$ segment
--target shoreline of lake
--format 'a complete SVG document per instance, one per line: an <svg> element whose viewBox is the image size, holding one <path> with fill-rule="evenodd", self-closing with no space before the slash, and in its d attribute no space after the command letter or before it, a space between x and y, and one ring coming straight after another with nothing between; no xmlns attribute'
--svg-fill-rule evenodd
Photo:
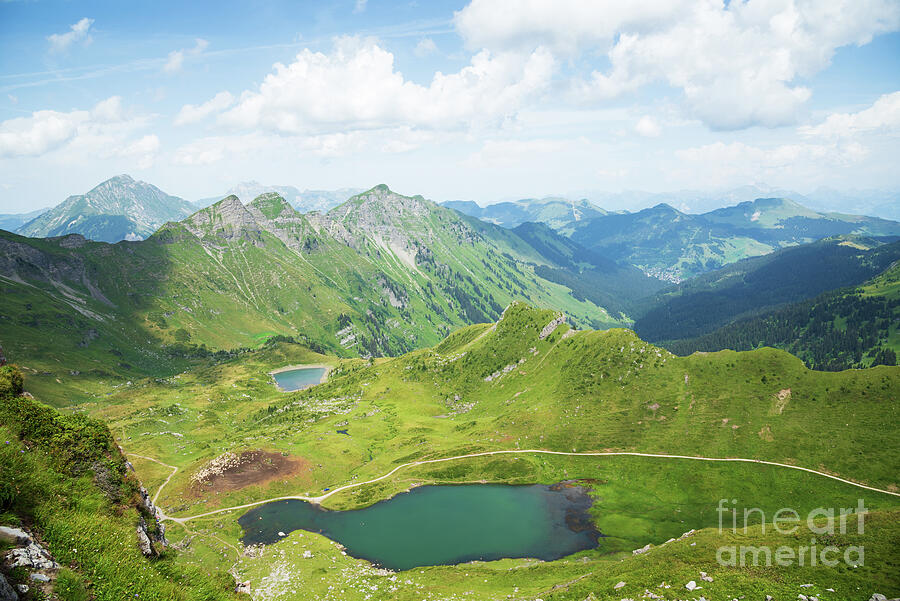
<svg viewBox="0 0 900 601"><path fill-rule="evenodd" d="M597 547L602 535L589 514L593 503L587 487L568 483L515 485L505 484L452 484L426 485L393 496L361 509L331 510L299 500L275 501L252 509L237 519L244 532L241 540L245 545L277 543L286 533L296 530L320 533L343 547L349 555L389 569L400 570L429 565L454 565L467 562L530 557L543 560L552 560ZM440 545L431 544L432 539L441 541Z"/></svg>
<svg viewBox="0 0 900 601"><path fill-rule="evenodd" d="M290 390L283 388L277 379L276 375L294 371L302 371L310 369L320 369L324 370L319 381L315 385L320 384L326 381L329 374L335 367L327 364L299 364L297 365L291 365L272 370L266 373L271 377L277 389L281 392L296 392L294 391L305 389L306 387Z"/></svg>

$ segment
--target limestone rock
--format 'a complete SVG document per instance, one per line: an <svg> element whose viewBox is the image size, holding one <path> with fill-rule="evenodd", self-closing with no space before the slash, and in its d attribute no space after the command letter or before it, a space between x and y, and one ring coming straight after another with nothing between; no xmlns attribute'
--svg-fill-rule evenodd
<svg viewBox="0 0 900 601"><path fill-rule="evenodd" d="M11 585L8 582L4 576L0 573L0 601L18 601L18 595Z"/></svg>
<svg viewBox="0 0 900 601"><path fill-rule="evenodd" d="M154 555L154 552L151 541L148 535L145 521L141 517L140 524L136 527L136 532L138 540L138 545L143 555L149 557Z"/></svg>
<svg viewBox="0 0 900 601"><path fill-rule="evenodd" d="M558 326L566 321L565 315L560 314L553 320L546 325L542 330L539 335L539 339L543 340L550 336L555 330Z"/></svg>
<svg viewBox="0 0 900 601"><path fill-rule="evenodd" d="M31 538L24 530L17 528L4 526L0 526L0 541L6 542L18 545L23 544L27 544L31 542Z"/></svg>
<svg viewBox="0 0 900 601"><path fill-rule="evenodd" d="M6 557L12 568L21 567L36 569L56 569L60 566L55 562L50 554L38 544L32 541L23 548L17 548L10 551Z"/></svg>

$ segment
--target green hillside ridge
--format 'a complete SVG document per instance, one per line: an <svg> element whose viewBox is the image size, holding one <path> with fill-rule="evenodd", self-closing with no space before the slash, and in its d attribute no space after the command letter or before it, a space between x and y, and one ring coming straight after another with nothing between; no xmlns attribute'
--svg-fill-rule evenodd
<svg viewBox="0 0 900 601"><path fill-rule="evenodd" d="M183 369L183 361L199 354L257 346L274 335L295 337L324 350L346 356L374 356L396 354L434 344L453 329L466 324L496 319L505 305L515 299L564 309L580 326L607 327L629 322L597 304L602 298L577 293L536 273L539 268L568 269L543 256L516 233L463 216L419 197L403 197L381 185L324 214L301 215L277 195L265 194L246 206L230 196L180 222L168 222L145 241L110 244L87 241L77 235L35 240L0 231L3 333L0 342L11 357L48 382L38 391L54 402L68 402L69 392L80 390L79 379L162 375Z"/></svg>
<svg viewBox="0 0 900 601"><path fill-rule="evenodd" d="M874 239L855 236L839 236L808 244L783 249L761 257L746 259L662 290L652 297L643 299L632 313L638 315L633 328L641 337L653 342L691 338L708 333L728 323L790 303L806 300L833 289L862 284L900 259L900 241L885 245Z"/></svg>
<svg viewBox="0 0 900 601"><path fill-rule="evenodd" d="M127 175L120 175L103 182L85 194L73 196L18 228L17 232L28 237L52 237L76 233L93 240L111 242L146 238L166 221L181 219L194 211L192 205L183 199L166 194L153 185L140 181L136 181Z"/></svg>
<svg viewBox="0 0 900 601"><path fill-rule="evenodd" d="M82 408L107 419L127 450L180 468L158 499L166 514L183 517L283 495L310 494L383 475L403 463L494 450L625 451L767 460L808 467L880 488L897 490L897 444L892 425L897 419L900 377L897 367L835 373L811 372L796 358L775 349L676 356L644 342L628 330L574 331L553 312L513 303L498 323L475 325L457 331L435 347L391 359L341 360L318 356L298 345L282 344L159 382L142 380ZM889 524L894 513L872 514L871 549L864 571L825 572L801 568L755 573L718 567L712 557L718 538L713 529L697 533L697 549L686 543L651 550L656 563L630 554L648 543L660 545L692 528L715 528L717 499L730 497L768 512L787 506L806 512L818 506L852 506L860 497L871 510L894 512L898 499L801 472L757 464L721 464L648 457L574 457L521 454L466 459L408 468L380 482L342 492L326 501L328 508L362 507L421 484L470 482L539 483L579 480L590 486L595 497L594 522L605 535L598 549L554 562L536 564L518 560L418 569L392 576L344 555L320 535L294 533L256 558L243 558L214 541L195 543L194 554L179 561L217 561L223 570L237 560L236 572L263 590L281 573L292 572L283 599L329 598L344 588L344 598L420 598L429 593L449 598L474 589L476 598L503 598L519 586L519 598L533 598L552 590L559 599L612 598L614 583L625 579L632 592L694 578L701 569L716 576L706 592L734 595L754 591L784 595L808 581L846 594L865 583L870 593L900 590L890 552L898 533ZM305 465L300 472L237 489L198 487L191 478L224 452L240 453L257 449L280 454ZM326 383L297 393L278 393L266 373L276 366L327 362L335 366ZM188 522L191 532L213 534L237 546L239 510ZM134 463L148 483L161 483L167 473L154 464ZM173 542L190 535L175 523L168 530ZM757 532L742 540L777 540ZM563 586L578 578L585 586ZM362 581L379 586L377 594Z"/></svg>
<svg viewBox="0 0 900 601"><path fill-rule="evenodd" d="M896 262L881 274L860 286L829 291L812 299L795 303L751 317L740 319L702 336L663 343L667 348L679 354L687 354L698 351L712 351L728 348L746 350L767 346L782 348L801 358L814 369L831 371L880 365L898 365L897 356L900 351L900 263Z"/></svg>

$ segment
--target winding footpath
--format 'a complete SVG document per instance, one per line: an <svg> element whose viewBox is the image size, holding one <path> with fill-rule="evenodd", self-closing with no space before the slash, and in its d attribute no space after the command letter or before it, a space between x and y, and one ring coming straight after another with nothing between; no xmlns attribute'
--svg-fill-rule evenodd
<svg viewBox="0 0 900 601"><path fill-rule="evenodd" d="M302 495L276 497L236 506L216 510L186 517L166 516L160 508L160 519L173 521L183 525L188 521L228 512L245 509L276 501L287 500L300 500L316 504L320 504L333 495L346 490L375 483L386 479L402 469L429 464L439 463L471 458L507 454L538 454L586 457L631 456L653 458L690 460L716 462L752 463L802 471L827 478L859 488L893 496L900 497L900 493L869 486L823 472L803 467L764 460L741 458L716 458L696 456L631 452L569 452L532 449L526 450L506 450L488 451L443 458L415 461L399 465L381 476L365 481L348 484L334 489L322 495L313 497ZM168 465L149 457L128 453L154 462L174 470L157 491L153 499L154 504L163 488L177 471L177 467Z"/></svg>
<svg viewBox="0 0 900 601"><path fill-rule="evenodd" d="M152 502L155 507L157 504L157 500L161 492L178 470L178 467L166 464L154 458L133 453L126 453L126 455L141 458L156 463L172 470L168 477L161 484L152 498ZM162 512L157 505L157 508L163 518L168 519Z"/></svg>

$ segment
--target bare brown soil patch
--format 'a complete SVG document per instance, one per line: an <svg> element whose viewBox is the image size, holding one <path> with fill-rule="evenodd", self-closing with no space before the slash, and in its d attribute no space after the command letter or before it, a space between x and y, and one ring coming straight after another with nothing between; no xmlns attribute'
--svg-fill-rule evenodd
<svg viewBox="0 0 900 601"><path fill-rule="evenodd" d="M231 491L254 485L264 484L277 479L286 479L310 468L310 462L302 458L288 456L281 453L259 450L250 450L237 453L227 453L213 460L193 477L193 488L220 491Z"/></svg>

